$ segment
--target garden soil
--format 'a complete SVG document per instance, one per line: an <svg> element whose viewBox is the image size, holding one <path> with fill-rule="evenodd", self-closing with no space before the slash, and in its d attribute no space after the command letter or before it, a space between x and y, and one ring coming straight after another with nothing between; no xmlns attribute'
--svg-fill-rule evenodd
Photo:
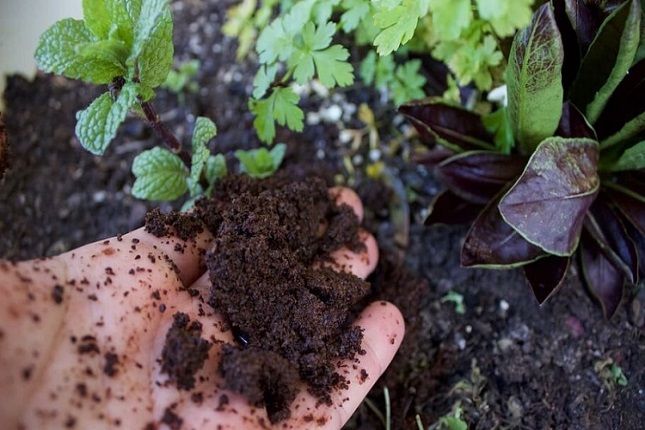
<svg viewBox="0 0 645 430"><path fill-rule="evenodd" d="M381 259L363 300L386 299L400 306L407 322L406 338L392 365L345 427L349 429L383 429L386 406L384 392L388 392L392 429L417 429L416 415L427 428L458 409L471 429L641 429L645 420L645 294L629 288L615 318L606 322L599 307L586 293L574 264L561 290L539 307L519 271L489 271L459 267L459 250L466 228L422 227L423 210L440 189L431 172L407 162L419 144L408 138L409 128L388 104L382 104L380 94L358 84L324 98L315 92L303 93L304 112L310 112L304 134L296 135L280 129L277 138L288 145L283 171L295 180L318 176L327 186L343 181L358 191L367 207L364 226L376 236L381 249ZM149 127L134 117L128 119L104 157L95 157L83 150L74 136L75 114L105 89L40 74L32 82L18 76L8 78L4 117L10 150L11 167L0 184L0 258L21 259L54 254L142 226L147 212L160 205L136 200L130 194L133 178L130 172L133 156L159 142ZM253 61L236 62L236 43L220 34L226 11L233 1L183 1L174 3L176 57L178 62L194 58L201 60L197 92L177 95L161 91L153 102L160 116L183 142L190 142L190 125L198 115L209 117L217 123L218 135L210 144L212 151L225 154L231 170L235 171L234 149L258 147L247 102L255 69ZM370 148L363 123L355 119L359 104L368 102L380 127L377 143ZM377 146L385 168L377 182L363 174ZM612 368L624 372L628 384L619 385ZM161 204L164 214L182 204ZM449 298L463 296L463 311Z"/></svg>

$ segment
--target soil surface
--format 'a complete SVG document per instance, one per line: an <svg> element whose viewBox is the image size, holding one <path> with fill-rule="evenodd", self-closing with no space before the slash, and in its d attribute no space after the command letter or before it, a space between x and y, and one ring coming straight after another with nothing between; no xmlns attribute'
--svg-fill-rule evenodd
<svg viewBox="0 0 645 430"><path fill-rule="evenodd" d="M380 417L385 416L384 388L389 394L393 429L417 429L416 415L427 428L458 407L470 429L514 428L525 429L641 429L645 418L645 289L628 288L615 318L605 322L600 307L586 294L574 264L561 290L540 308L518 271L491 271L460 268L459 250L466 228L426 228L421 225L424 209L441 187L429 171L406 162L418 148L415 139L407 139L409 127L377 93L358 84L323 99L314 93L304 96L304 111L314 113L301 136L279 131L278 139L288 145L285 169L299 179L317 173L330 185L339 180L355 187L366 204L365 226L375 234L381 247L381 262L370 280L369 299L386 298L401 307L407 322L406 340L392 365L345 428L350 429L385 429ZM55 254L144 225L145 214L159 204L139 201L130 195L133 178L130 171L133 156L159 142L149 127L134 118L128 119L104 157L97 158L83 150L74 136L75 114L106 88L91 87L57 77L38 75L32 83L18 76L9 77L5 97L7 109L4 114L12 165L0 184L0 258L21 259ZM201 90L180 95L160 92L154 103L164 122L187 144L195 116L208 116L218 124L218 135L210 144L212 151L226 155L231 171L236 169L232 151L258 146L247 105L255 68L253 61L235 61L236 43L220 35L226 10L234 1L173 1L177 62L199 58L202 66L196 78ZM376 145L385 167L379 181L366 178L365 168L373 153L356 115L360 103L369 103L380 126ZM463 313L446 296L451 292L463 295ZM610 369L623 371L628 384L618 384ZM167 421L179 429L181 419L168 410ZM319 119L332 109L342 111L333 121ZM162 212L179 208L182 202L161 205ZM188 339L198 331L186 323ZM356 142L340 136L360 136Z"/></svg>

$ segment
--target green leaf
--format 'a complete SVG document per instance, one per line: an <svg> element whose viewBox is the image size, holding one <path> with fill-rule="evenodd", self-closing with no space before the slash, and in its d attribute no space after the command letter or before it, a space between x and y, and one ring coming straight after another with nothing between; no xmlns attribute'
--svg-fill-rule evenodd
<svg viewBox="0 0 645 430"><path fill-rule="evenodd" d="M562 110L563 97L562 76L562 68L564 57L564 49L552 6L545 3L535 14L529 27L517 34L513 42L507 72L509 118L513 129L513 133L523 151L528 154L532 153L540 142L554 133L558 126Z"/></svg>
<svg viewBox="0 0 645 430"><path fill-rule="evenodd" d="M254 124L260 139L265 142L272 142L275 136L275 128L274 121L276 121L281 125L287 125L289 129L297 132L302 131L304 124L304 112L296 105L299 101L299 96L290 88L275 88L271 95L267 99L261 100L250 99L249 106L251 111L256 117Z"/></svg>
<svg viewBox="0 0 645 430"><path fill-rule="evenodd" d="M478 11L481 19L488 21L497 35L502 38L513 35L516 30L523 28L529 24L532 14L531 6L535 0L476 0Z"/></svg>
<svg viewBox="0 0 645 430"><path fill-rule="evenodd" d="M385 7L374 14L374 23L381 31L373 42L377 49L378 55L387 55L398 49L402 44L406 44L413 36L418 23L419 18L427 15L429 0L403 0L401 3L392 8ZM465 0L457 0L461 2Z"/></svg>
<svg viewBox="0 0 645 430"><path fill-rule="evenodd" d="M392 84L392 89L394 96L394 102L397 106L414 99L420 99L424 97L425 93L423 90L426 80L424 76L420 74L421 61L417 59L406 62L402 65L397 67L395 75L396 79Z"/></svg>
<svg viewBox="0 0 645 430"><path fill-rule="evenodd" d="M117 76L125 76L126 72L126 63L128 56L128 49L122 41L116 40L100 40L95 42L84 44L79 44L76 49L79 54L87 61L97 64L104 64L106 69L104 72L107 79L112 79Z"/></svg>
<svg viewBox="0 0 645 430"><path fill-rule="evenodd" d="M444 40L453 40L457 39L465 28L469 27L473 19L471 0L434 0L430 2L429 7L432 14L433 24L437 32L441 35Z"/></svg>
<svg viewBox="0 0 645 430"><path fill-rule="evenodd" d="M531 157L522 175L500 201L499 210L504 220L529 242L541 248L547 253L562 256L570 256L577 246L586 213L598 193L600 181L597 172L599 153L599 146L596 141L585 138L569 138L551 137L541 143Z"/></svg>
<svg viewBox="0 0 645 430"><path fill-rule="evenodd" d="M281 143L274 146L270 151L263 147L257 149L245 151L239 150L235 151L235 155L240 162L240 173L247 173L250 177L262 179L272 176L277 170L283 160L286 149L286 144Z"/></svg>
<svg viewBox="0 0 645 430"><path fill-rule="evenodd" d="M178 156L167 150L159 147L155 147L138 155L133 162L132 171L136 178L132 189L132 193L136 198L151 200L161 200L168 201L176 199L182 195L188 190L187 179L189 176L189 171Z"/></svg>
<svg viewBox="0 0 645 430"><path fill-rule="evenodd" d="M256 74L253 83L254 88L253 92L253 96L255 99L259 99L264 96L271 85L272 85L277 73L278 68L278 64L274 64L269 66L265 65L261 65Z"/></svg>
<svg viewBox="0 0 645 430"><path fill-rule="evenodd" d="M127 47L129 51L132 46L134 25L130 8L138 2L125 1L121 0L83 0L83 9L84 19L88 27L98 39L108 40L117 40L123 42Z"/></svg>
<svg viewBox="0 0 645 430"><path fill-rule="evenodd" d="M593 125L597 120L613 92L627 73L633 62L637 51L640 38L640 32L641 8L639 0L630 0L618 7L603 23L582 62L574 88L572 98L574 104L584 110L587 120Z"/></svg>
<svg viewBox="0 0 645 430"><path fill-rule="evenodd" d="M289 59L289 64L294 70L293 75L296 82L303 85L312 78L316 72L321 83L329 88L336 86L345 86L353 83L353 67L345 61L349 56L349 52L340 45L329 46L336 30L334 24L329 22L317 28L312 22L308 22L303 29L302 34L303 46L296 46L293 57Z"/></svg>
<svg viewBox="0 0 645 430"><path fill-rule="evenodd" d="M82 146L95 155L102 155L116 134L118 127L125 119L127 112L135 104L137 94L136 85L129 83L123 87L116 101L113 101L109 93L105 93L98 98L87 108L77 113L77 124L75 130Z"/></svg>
<svg viewBox="0 0 645 430"><path fill-rule="evenodd" d="M139 80L142 84L147 85L153 88L163 84L172 66L173 60L174 50L172 34L173 32L173 25L171 13L168 6L164 6L161 11L157 15L155 23L150 29L144 24L140 24L144 29L134 35L143 38L138 42L142 43L141 49L136 61L139 69ZM144 3L141 16L147 13L146 5L154 0ZM140 32L147 31L145 39ZM167 3L164 1L160 0L156 0L156 3Z"/></svg>
<svg viewBox="0 0 645 430"><path fill-rule="evenodd" d="M642 169L645 168L645 141L642 141L625 150L618 160L607 168L612 171L621 171Z"/></svg>
<svg viewBox="0 0 645 430"><path fill-rule="evenodd" d="M214 156L213 155L209 156L206 163L205 174L207 181L209 184L209 190L216 181L222 177L227 173L227 167L225 158L222 154L218 154ZM210 196L210 190L206 193Z"/></svg>
<svg viewBox="0 0 645 430"><path fill-rule="evenodd" d="M371 10L370 3L364 0L343 0L342 5L343 12L340 19L340 23L341 27L346 34L354 30L358 27L362 20L366 19Z"/></svg>
<svg viewBox="0 0 645 430"><path fill-rule="evenodd" d="M203 169L210 154L210 152L205 144L216 135L217 131L215 124L209 118L203 117L198 117L196 121L192 139L192 154L190 176L187 182L191 197L198 195L203 191L199 183Z"/></svg>
<svg viewBox="0 0 645 430"><path fill-rule="evenodd" d="M292 55L293 49L293 40L291 35L287 34L283 27L283 23L281 19L277 19L261 31L256 44L256 50L259 56L259 62L262 64L272 64L278 60L285 61Z"/></svg>
<svg viewBox="0 0 645 430"><path fill-rule="evenodd" d="M614 134L602 140L601 145L602 149L608 148L617 144L625 141L641 133L645 128L645 112L642 112L636 117L625 123L621 129Z"/></svg>
<svg viewBox="0 0 645 430"><path fill-rule="evenodd" d="M514 145L513 131L508 116L508 111L506 107L502 107L494 112L482 117L482 121L487 130L491 133L494 133L494 139L497 151L503 154L509 154Z"/></svg>
<svg viewBox="0 0 645 430"><path fill-rule="evenodd" d="M142 0L140 12L134 27L134 34L131 58L136 59L142 53L144 46L148 43L156 29L160 24L160 22L170 18L170 13L168 4L168 0Z"/></svg>
<svg viewBox="0 0 645 430"><path fill-rule="evenodd" d="M82 79L86 81L101 84L110 83L115 76L119 76L122 72L121 68L117 66L112 62L98 59L85 58L78 50L97 41L83 21L69 18L57 22L46 30L41 36L35 54L36 63L41 70L62 75L72 79Z"/></svg>

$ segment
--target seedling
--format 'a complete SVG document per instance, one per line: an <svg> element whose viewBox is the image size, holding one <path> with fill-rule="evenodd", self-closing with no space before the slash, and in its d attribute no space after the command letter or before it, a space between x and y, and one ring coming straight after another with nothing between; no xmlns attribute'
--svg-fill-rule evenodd
<svg viewBox="0 0 645 430"><path fill-rule="evenodd" d="M625 283L636 284L642 274L645 255L645 178L642 173L645 166L645 54L643 47L642 4L639 0L574 2L551 0L536 11L529 26L516 35L511 49L507 74L508 105L486 116L437 101L409 103L399 110L409 117L432 148L426 159L447 189L433 201L426 224L473 223L461 252L461 263L468 267L506 268L522 267L537 300L542 304L561 285L573 256L578 251L584 279L608 318L614 314L622 298Z"/></svg>
<svg viewBox="0 0 645 430"><path fill-rule="evenodd" d="M500 41L527 25L530 20L532 0L412 0L394 1L348 0L306 0L295 2L244 0L229 10L227 22L223 30L225 34L239 39L238 59L246 56L254 46L259 58L260 66L255 79L253 97L250 101L251 110L256 115L255 126L261 141L273 142L276 122L295 131L302 131L304 114L298 105L300 98L290 87L291 83L303 84L315 78L330 89L351 85L354 80L354 68L350 59L350 50L340 44L332 44L344 33L354 47L368 48L360 67L360 75L364 82L382 90L397 104L423 96L426 79L421 72L421 61L409 58L409 51L425 55L431 53L436 59L444 62L456 76L455 81L462 85L473 83L480 90L489 89L504 65ZM273 9L278 9L278 16L272 19Z"/></svg>
<svg viewBox="0 0 645 430"><path fill-rule="evenodd" d="M465 314L465 307L463 301L463 295L453 291L451 291L441 298L441 303L449 302L453 303L455 308L456 312L461 315Z"/></svg>
<svg viewBox="0 0 645 430"><path fill-rule="evenodd" d="M173 60L172 19L167 0L83 0L84 20L64 19L51 26L41 37L35 55L38 66L45 71L96 84L108 84L108 90L77 115L76 133L82 146L95 155L102 155L114 138L120 125L130 111L146 119L162 139L167 148L156 147L141 153L135 158L132 169L136 178L132 191L135 197L152 200L173 200L188 192L189 199L183 208L189 208L198 196L210 195L213 185L227 171L224 156L211 154L205 144L216 135L216 126L209 118L198 117L195 123L190 154L159 118L151 103L157 87L164 86L175 92L195 88L190 79L199 69L199 61L186 62L177 72L170 71ZM260 165L264 176L275 171L279 163L273 162L270 167Z"/></svg>

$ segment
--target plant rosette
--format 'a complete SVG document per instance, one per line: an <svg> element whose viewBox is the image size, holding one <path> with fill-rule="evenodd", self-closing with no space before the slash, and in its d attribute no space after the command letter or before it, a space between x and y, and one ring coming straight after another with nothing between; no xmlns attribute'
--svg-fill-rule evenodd
<svg viewBox="0 0 645 430"><path fill-rule="evenodd" d="M468 267L508 268L521 267L539 303L550 297L563 282L572 258L577 254L586 286L600 303L607 319L617 311L627 285L636 285L644 272L641 262L645 261L645 64L644 10L641 1L600 1L551 0L536 10L528 27L515 35L508 61L507 76L508 104L487 115L481 115L440 101L426 100L404 104L399 110L410 119L431 149L420 161L433 166L436 175L447 187L432 202L425 225L472 223L461 251L461 265Z"/></svg>

